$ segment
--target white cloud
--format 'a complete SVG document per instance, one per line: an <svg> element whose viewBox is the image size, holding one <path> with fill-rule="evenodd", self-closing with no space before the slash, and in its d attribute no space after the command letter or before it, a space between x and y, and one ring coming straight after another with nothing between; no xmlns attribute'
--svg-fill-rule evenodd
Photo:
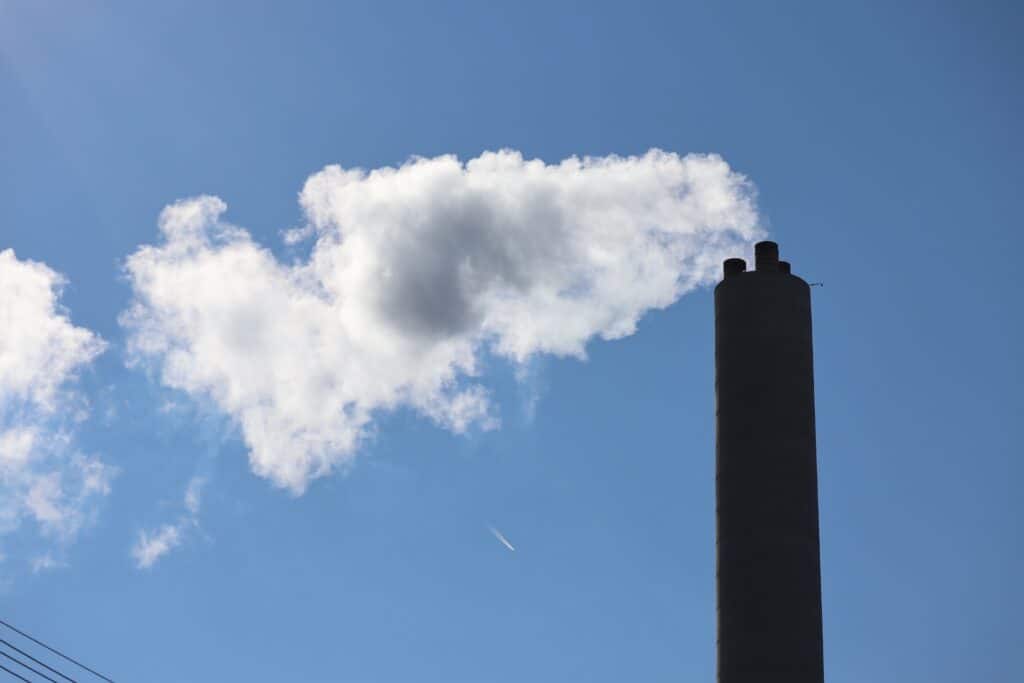
<svg viewBox="0 0 1024 683"><path fill-rule="evenodd" d="M160 216L161 243L141 248L126 260L135 302L122 317L134 361L155 363L163 384L211 402L239 424L254 472L300 494L311 480L351 460L377 412L408 405L454 432L498 425L479 374L480 355L488 352L520 365L539 353L582 358L592 338L615 339L630 335L646 311L665 307L696 286L713 282L722 259L740 251L761 236L751 185L716 155L678 155L654 150L640 157L572 158L550 165L509 150L484 154L463 164L451 156L412 160L400 167L367 171L330 166L308 178L299 198L309 225L287 232L288 243L316 236L308 261L285 265L243 230L220 219L227 206L217 197L203 196L168 205Z"/></svg>
<svg viewBox="0 0 1024 683"><path fill-rule="evenodd" d="M13 532L25 520L34 521L43 535L67 544L94 516L97 501L107 494L114 470L95 457L83 454L74 447L74 424L86 415L86 405L72 389L77 373L103 351L106 344L93 332L73 325L58 302L64 278L42 263L18 259L11 249L0 251L0 435L0 533Z"/></svg>
<svg viewBox="0 0 1024 683"><path fill-rule="evenodd" d="M0 250L0 284L3 297L0 301L0 318L4 323L4 334L0 339L0 398L6 406L15 401L30 404L40 409L54 410L64 385L80 367L90 363L106 346L93 332L71 324L58 302L61 287L66 283L62 277L44 264L28 260L19 260L12 249Z"/></svg>
<svg viewBox="0 0 1024 683"><path fill-rule="evenodd" d="M205 479L195 475L187 485L183 501L186 512L174 524L165 524L153 531L140 531L135 544L130 551L138 569L148 569L160 558L183 543L190 528L198 527L202 488L205 484Z"/></svg>

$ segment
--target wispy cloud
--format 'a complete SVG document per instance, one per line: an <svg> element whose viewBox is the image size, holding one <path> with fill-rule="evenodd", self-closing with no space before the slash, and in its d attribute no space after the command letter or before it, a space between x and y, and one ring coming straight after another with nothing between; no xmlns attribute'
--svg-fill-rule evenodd
<svg viewBox="0 0 1024 683"><path fill-rule="evenodd" d="M186 488L183 501L185 512L175 522L162 525L156 529L140 531L130 553L138 569L149 569L162 557L182 544L190 530L198 527L202 488L206 482L203 478L196 476L191 479Z"/></svg>
<svg viewBox="0 0 1024 683"><path fill-rule="evenodd" d="M27 521L34 523L41 536L55 541L62 547L73 541L81 529L94 518L98 502L109 492L114 470L95 456L82 453L75 444L76 425L88 415L88 403L73 389L77 374L105 350L105 343L92 331L73 325L59 299L65 279L43 263L18 259L12 249L0 251L0 446L0 533L10 533Z"/></svg>
<svg viewBox="0 0 1024 683"><path fill-rule="evenodd" d="M184 501L185 507L189 515L193 518L197 518L200 508L200 498L202 489L205 484L205 479L197 476L192 478L187 486Z"/></svg>
<svg viewBox="0 0 1024 683"><path fill-rule="evenodd" d="M44 571L48 571L60 568L66 566L63 562L54 558L50 553L35 557L31 562L32 573L39 573Z"/></svg>
<svg viewBox="0 0 1024 683"><path fill-rule="evenodd" d="M179 545L182 539L182 531L179 524L166 524L154 531L141 531L137 541L131 552L138 568L149 568L160 558Z"/></svg>
<svg viewBox="0 0 1024 683"><path fill-rule="evenodd" d="M720 261L760 237L752 186L716 155L677 155L655 150L638 157L570 158L552 165L505 150L462 162L452 156L412 160L399 167L368 171L330 166L308 178L299 198L308 224L286 233L286 242L315 239L307 261L287 264L222 218L227 206L217 197L196 197L166 207L159 220L161 242L138 249L125 263L135 300L122 317L133 362L153 364L163 384L214 405L239 425L254 472L298 494L314 479L352 460L378 413L407 405L456 433L499 426L481 375L480 357L491 353L520 366L539 354L584 358L588 341L630 336L646 311L665 307L698 285L713 282Z"/></svg>

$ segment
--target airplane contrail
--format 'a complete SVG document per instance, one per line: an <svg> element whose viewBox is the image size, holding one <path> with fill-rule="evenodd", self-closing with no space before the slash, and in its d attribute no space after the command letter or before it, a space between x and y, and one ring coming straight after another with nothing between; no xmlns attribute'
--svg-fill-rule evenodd
<svg viewBox="0 0 1024 683"><path fill-rule="evenodd" d="M515 552L515 548L505 537L502 533L492 526L489 528L493 535L505 546L511 551Z"/></svg>

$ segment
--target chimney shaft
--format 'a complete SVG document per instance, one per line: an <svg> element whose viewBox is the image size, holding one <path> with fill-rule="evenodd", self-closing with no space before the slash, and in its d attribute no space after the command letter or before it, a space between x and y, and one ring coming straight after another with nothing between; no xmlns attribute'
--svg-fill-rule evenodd
<svg viewBox="0 0 1024 683"><path fill-rule="evenodd" d="M791 683L820 683L824 681L810 290L806 281L789 273L789 263L779 262L777 244L764 241L755 246L756 270L746 271L732 259L726 262L725 277L715 290L717 573L718 627L718 683L762 683L770 680Z"/></svg>

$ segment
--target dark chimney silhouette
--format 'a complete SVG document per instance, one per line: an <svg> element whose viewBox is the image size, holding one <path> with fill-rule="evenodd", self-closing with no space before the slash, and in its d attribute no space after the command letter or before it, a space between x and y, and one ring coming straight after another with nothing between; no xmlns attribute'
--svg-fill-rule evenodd
<svg viewBox="0 0 1024 683"><path fill-rule="evenodd" d="M810 288L804 280L790 273L790 263L779 260L778 244L762 241L755 246L755 269L747 272L744 260L735 258L724 261L724 278L715 289L717 590L718 615L718 683L822 683L824 679Z"/></svg>

